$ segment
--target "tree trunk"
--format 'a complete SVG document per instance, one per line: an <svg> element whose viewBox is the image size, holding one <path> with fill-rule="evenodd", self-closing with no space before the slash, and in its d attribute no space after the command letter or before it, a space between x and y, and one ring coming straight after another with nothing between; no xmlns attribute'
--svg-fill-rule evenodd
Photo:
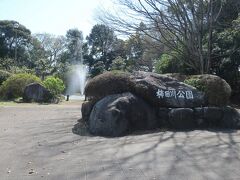
<svg viewBox="0 0 240 180"><path fill-rule="evenodd" d="M209 9L210 7L209 18L209 30L208 34L209 32L208 43L208 51L207 58L206 62L205 73L209 73L210 69L211 61L212 45L212 36L213 26L212 28L213 20L213 0L210 0L209 5L210 5Z"/></svg>

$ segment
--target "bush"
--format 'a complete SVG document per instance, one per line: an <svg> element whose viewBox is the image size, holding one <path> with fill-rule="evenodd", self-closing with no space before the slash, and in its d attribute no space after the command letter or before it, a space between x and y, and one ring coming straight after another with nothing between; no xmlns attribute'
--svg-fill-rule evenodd
<svg viewBox="0 0 240 180"><path fill-rule="evenodd" d="M57 97L64 91L65 87L65 86L62 80L56 77L50 76L46 78L43 82L44 87L49 90L54 97Z"/></svg>
<svg viewBox="0 0 240 180"><path fill-rule="evenodd" d="M214 75L205 74L203 75L195 75L188 77L190 78L184 81L187 84L191 85L204 92L208 101L208 105L217 106L224 106L228 104L231 93L231 88L227 82L223 79L219 77Z"/></svg>
<svg viewBox="0 0 240 180"><path fill-rule="evenodd" d="M129 92L131 87L130 74L125 72L119 71L109 71L111 72L106 72L97 76L87 82L85 89L85 96L91 99L99 99L106 96L106 95L115 94L126 92Z"/></svg>
<svg viewBox="0 0 240 180"><path fill-rule="evenodd" d="M170 52L170 56L169 54L163 54L160 59L156 61L155 66L155 72L160 74L173 73L179 73L188 75L190 74L194 74L196 73L194 69L191 68L184 63L186 58L188 58L187 56L178 54L179 53L172 51L174 52Z"/></svg>
<svg viewBox="0 0 240 180"><path fill-rule="evenodd" d="M172 56L167 54L163 54L160 59L160 60L157 61L155 65L155 72L161 74L167 73L171 73L176 71L176 68L174 67L175 63L173 63L173 58Z"/></svg>
<svg viewBox="0 0 240 180"><path fill-rule="evenodd" d="M11 73L8 72L3 70L0 70L0 85L5 81L11 76Z"/></svg>
<svg viewBox="0 0 240 180"><path fill-rule="evenodd" d="M4 99L12 99L20 97L22 97L24 90L27 85L31 83L38 82L36 83L41 83L41 80L36 76L31 74L23 73L21 74L17 74L13 75L10 77L5 81L3 83L0 89L0 97L2 97Z"/></svg>
<svg viewBox="0 0 240 180"><path fill-rule="evenodd" d="M200 79L192 77L192 78L187 79L183 82L194 87L198 90L204 92L206 91L206 87L202 81Z"/></svg>

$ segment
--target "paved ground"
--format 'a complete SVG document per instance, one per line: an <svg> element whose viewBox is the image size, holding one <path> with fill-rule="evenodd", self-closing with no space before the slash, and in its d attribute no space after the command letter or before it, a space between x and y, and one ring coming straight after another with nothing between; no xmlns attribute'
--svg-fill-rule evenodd
<svg viewBox="0 0 240 180"><path fill-rule="evenodd" d="M93 137L86 135L80 136L72 133L73 126L80 117L80 104L76 103L72 105L38 105L30 106L0 107L0 180L40 180L44 179L57 180L133 180L144 180L153 179L169 180L173 179L180 180L192 179L197 180L214 179L218 180L223 179L240 179L240 131L227 132L219 131L165 132L160 132L144 135L134 135L118 138L111 138Z"/></svg>

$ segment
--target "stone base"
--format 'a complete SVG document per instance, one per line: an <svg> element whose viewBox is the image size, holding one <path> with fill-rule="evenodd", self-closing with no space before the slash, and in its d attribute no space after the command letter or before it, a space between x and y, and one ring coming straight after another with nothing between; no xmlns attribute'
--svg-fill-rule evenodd
<svg viewBox="0 0 240 180"><path fill-rule="evenodd" d="M240 127L240 115L237 110L229 106L225 106L227 107L208 107L186 108L159 108L158 111L157 116L158 114L158 119L163 126L168 127L175 129L185 129L206 128L224 128L239 129Z"/></svg>
<svg viewBox="0 0 240 180"><path fill-rule="evenodd" d="M153 108L140 98L130 93L119 94L111 95L107 96L100 100L93 106L91 112L90 109L92 105L91 103L85 103L82 109L82 114L84 119L88 118L85 116L89 116L88 121L88 128L90 132L95 135L108 136L120 136L124 135L130 131L137 130L146 130L153 129L159 126L157 123L156 112L154 108Z"/></svg>
<svg viewBox="0 0 240 180"><path fill-rule="evenodd" d="M127 93L111 95L105 97L97 102L92 101L83 103L82 108L82 117L88 126L89 132L95 135L108 136L121 136L136 130L151 130L159 128L169 128L179 130L201 129L208 128L221 128L240 129L240 115L238 111L230 106L222 107L205 107L183 108L163 108L165 107L158 108L151 106L142 99L129 92Z"/></svg>

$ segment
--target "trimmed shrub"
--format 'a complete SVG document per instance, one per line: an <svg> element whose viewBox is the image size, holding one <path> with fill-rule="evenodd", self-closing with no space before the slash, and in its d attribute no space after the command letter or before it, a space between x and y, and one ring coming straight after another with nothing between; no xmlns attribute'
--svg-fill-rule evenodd
<svg viewBox="0 0 240 180"><path fill-rule="evenodd" d="M57 97L64 91L65 87L65 86L62 80L56 77L50 76L46 78L43 82L44 87L49 90L54 97Z"/></svg>
<svg viewBox="0 0 240 180"><path fill-rule="evenodd" d="M36 76L31 74L23 73L21 74L11 75L13 76L9 77L6 81L4 81L0 89L0 97L2 97L4 99L12 99L20 97L24 96L23 95L24 90L27 85L31 83L38 82L36 83L41 83L41 80Z"/></svg>
<svg viewBox="0 0 240 180"><path fill-rule="evenodd" d="M9 78L12 74L6 71L2 70L0 70L0 85Z"/></svg>
<svg viewBox="0 0 240 180"><path fill-rule="evenodd" d="M130 74L125 72L119 71L109 71L111 72L106 72L97 76L87 82L85 89L85 94L87 98L92 99L99 99L107 95L114 94L122 93L125 92L129 92L131 88Z"/></svg>
<svg viewBox="0 0 240 180"><path fill-rule="evenodd" d="M185 82L185 83L195 87L199 90L204 92L208 101L208 105L215 106L224 106L228 104L229 103L229 99L231 95L231 88L229 84L223 79L219 77L214 75L205 74L203 75L195 75L191 76L183 82Z"/></svg>

